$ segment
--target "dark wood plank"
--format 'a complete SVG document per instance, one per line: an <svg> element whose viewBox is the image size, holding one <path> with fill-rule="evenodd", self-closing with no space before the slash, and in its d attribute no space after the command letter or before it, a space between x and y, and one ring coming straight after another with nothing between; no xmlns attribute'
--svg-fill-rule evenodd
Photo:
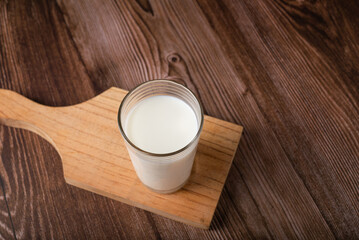
<svg viewBox="0 0 359 240"><path fill-rule="evenodd" d="M243 59L236 67L239 73L246 73L243 78L276 134L277 138L296 171L301 178L336 237L342 238L358 237L359 215L358 201L359 191L359 175L358 162L359 158L358 131L359 122L358 105L359 94L358 67L358 46L359 36L356 28L359 24L358 17L350 22L344 17L352 15L359 6L351 1L323 4L318 2L298 4L294 2L284 2L226 1L208 5L205 1L201 1L201 5L216 32L222 35L222 43L233 62ZM243 164L241 170L247 167Z"/></svg>
<svg viewBox="0 0 359 240"><path fill-rule="evenodd" d="M325 239L337 237L342 239L359 238L359 188L359 130L358 31L359 21L357 15L359 7L356 1L335 1L326 3L315 1L198 1L86 1L58 0L47 2L18 1L0 2L0 87L14 90L41 103L55 106L73 104L83 101L113 86L129 89L146 80L162 78L173 79L186 85L201 98L206 114L244 125L245 129L236 157L209 231L200 230L66 185L63 180L60 160L54 149L41 138L26 131L0 127L1 155L0 172L17 239L40 238L102 238L163 238L167 239L256 238L296 238ZM3 238L11 237L11 222L2 205L0 209L5 217L1 222L0 233Z"/></svg>
<svg viewBox="0 0 359 240"><path fill-rule="evenodd" d="M33 100L46 105L55 106L59 106L72 104L84 101L95 96L91 81L88 77L68 31L67 31L62 16L55 3L20 1L0 1L0 28L1 54L0 77L1 75L0 87L13 90Z"/></svg>
<svg viewBox="0 0 359 240"><path fill-rule="evenodd" d="M6 185L4 180L2 180L8 177L4 171L3 170L4 168L2 159L3 157L1 153L0 156L0 239L15 239L15 235L14 232L15 230L12 221L11 216L8 205L8 199L11 194L13 194L10 189L8 185ZM0 125L0 139L4 139L3 131L3 126ZM2 141L0 141L0 153L4 152L2 150L4 146Z"/></svg>

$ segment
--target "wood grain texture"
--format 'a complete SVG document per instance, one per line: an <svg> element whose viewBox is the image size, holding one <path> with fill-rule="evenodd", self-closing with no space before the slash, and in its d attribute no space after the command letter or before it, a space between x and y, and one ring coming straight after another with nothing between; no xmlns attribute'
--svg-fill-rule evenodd
<svg viewBox="0 0 359 240"><path fill-rule="evenodd" d="M141 183L134 170L123 139L119 132L117 119L119 106L128 91L113 87L85 102L71 106L61 107L50 107L38 104L12 91L0 89L0 123L9 126L29 130L41 136L54 146L61 158L63 173L66 182L77 187L120 201L193 226L208 229L218 202L243 130L241 126L211 117L205 116L191 175L186 184L181 190L171 194L160 194L150 191Z"/></svg>
<svg viewBox="0 0 359 240"><path fill-rule="evenodd" d="M251 89L264 112L266 118L272 126L279 141L297 172L302 179L332 230L339 239L358 235L357 226L359 225L358 212L359 180L358 175L359 171L358 130L359 123L358 106L358 68L352 64L358 61L358 49L354 42L359 39L357 34L345 39L347 35L355 34L350 22L334 11L343 11L348 9L337 9L340 5L313 3L273 3L264 5L248 2L240 4L234 1L225 2L228 8L217 7L217 12L213 5L204 7L208 14L221 14L222 18L212 18L215 29L226 36L223 43L233 60L246 55L246 66L242 64L237 67L238 71L244 71L249 73L248 69L256 69L245 78L247 86ZM239 44L238 39L251 43L252 48L245 48ZM309 35L315 34L319 26L321 42ZM229 26L238 31L228 31L222 26ZM237 14L244 16L241 21L234 19ZM259 37L264 34L269 37L266 41ZM273 30L272 25L284 27ZM251 24L257 28L248 28L246 24ZM278 20L277 16L282 16L287 18ZM307 18L300 18L301 14Z"/></svg>
<svg viewBox="0 0 359 240"><path fill-rule="evenodd" d="M5 189L5 187L4 182L2 178L0 178L0 214L1 218L0 223L0 239L13 239L15 235L14 234L14 228L13 223L11 218L11 214L9 211L8 203L7 199L9 195L8 194L8 189ZM0 143L0 149L3 147ZM4 166L0 167L3 168L3 167Z"/></svg>
<svg viewBox="0 0 359 240"><path fill-rule="evenodd" d="M359 143L358 46L359 6L357 1L232 1L81 1L58 0L58 2L2 1L0 19L1 60L0 65L0 86L20 93L43 104L54 106L74 104L88 99L112 86L130 89L147 79L166 78L182 82L198 95L208 115L243 125L245 130L209 232L198 230L65 185L61 180L59 166L60 159L45 141L27 132L2 127L1 175L7 192L11 193L7 199L15 231L22 238L59 238L63 237L112 238L152 238L181 239L246 238L355 239L359 237L359 182ZM31 169L40 169L52 176L57 185L51 199L47 198L51 190L40 186L48 184L47 179L26 170L26 165ZM36 193L43 202L33 201L29 192ZM46 218L47 211L57 213L52 218ZM42 153L35 157L31 151ZM66 208L61 198L68 201ZM20 205L25 214L19 214ZM0 227L2 235L6 234Z"/></svg>

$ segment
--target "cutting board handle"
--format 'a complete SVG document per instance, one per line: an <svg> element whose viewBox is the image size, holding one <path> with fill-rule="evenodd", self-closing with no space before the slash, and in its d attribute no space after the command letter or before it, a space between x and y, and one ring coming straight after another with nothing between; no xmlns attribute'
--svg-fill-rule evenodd
<svg viewBox="0 0 359 240"><path fill-rule="evenodd" d="M36 133L41 136L47 140L51 143L53 143L52 139L41 129L41 122L38 121L39 116L37 116L39 113L44 114L52 107L45 106L32 101L25 97L13 91L5 89L0 89L0 123L12 127L26 129Z"/></svg>

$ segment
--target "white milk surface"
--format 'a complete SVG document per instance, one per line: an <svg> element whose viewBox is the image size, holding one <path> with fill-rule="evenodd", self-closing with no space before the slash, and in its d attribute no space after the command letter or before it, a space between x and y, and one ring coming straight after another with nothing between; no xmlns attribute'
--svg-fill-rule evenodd
<svg viewBox="0 0 359 240"><path fill-rule="evenodd" d="M143 100L136 104L127 117L125 127L126 134L131 141L134 144L141 149L153 153L161 153L159 154L174 152L186 146L195 136L198 130L198 124L196 116L194 112L190 106L182 100L175 97L162 95L160 96L153 96Z"/></svg>

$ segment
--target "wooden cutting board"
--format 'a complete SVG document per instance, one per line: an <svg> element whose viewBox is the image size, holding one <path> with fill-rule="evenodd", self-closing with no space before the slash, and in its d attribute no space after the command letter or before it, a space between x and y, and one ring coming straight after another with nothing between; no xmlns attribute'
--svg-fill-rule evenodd
<svg viewBox="0 0 359 240"><path fill-rule="evenodd" d="M242 130L241 126L214 118L206 115L190 179L182 189L172 194L163 195L151 191L144 186L137 177L129 157L122 137L118 128L117 117L119 106L127 91L114 87L83 103L65 107L50 107L38 104L12 91L0 89L0 122L6 125L30 130L38 134L47 140L55 147L62 159L64 177L67 183L75 186L149 211L172 219L198 227L207 229L209 227L241 136Z"/></svg>

